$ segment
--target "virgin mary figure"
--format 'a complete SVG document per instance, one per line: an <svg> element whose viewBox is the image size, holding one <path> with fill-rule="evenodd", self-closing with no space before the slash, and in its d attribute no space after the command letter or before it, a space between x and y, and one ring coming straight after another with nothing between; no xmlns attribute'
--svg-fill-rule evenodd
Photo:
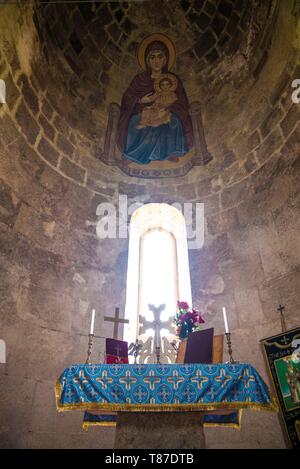
<svg viewBox="0 0 300 469"><path fill-rule="evenodd" d="M153 161L162 161L168 159L176 159L186 154L193 147L193 133L188 100L182 82L179 77L169 71L175 60L175 48L171 41L165 36L161 34L152 34L144 39L138 49L138 60L144 71L136 75L123 95L118 126L117 144L126 159L141 164L147 164ZM167 99L169 87L172 87L172 99ZM142 118L147 115L147 119ZM142 124L142 120L147 123Z"/></svg>

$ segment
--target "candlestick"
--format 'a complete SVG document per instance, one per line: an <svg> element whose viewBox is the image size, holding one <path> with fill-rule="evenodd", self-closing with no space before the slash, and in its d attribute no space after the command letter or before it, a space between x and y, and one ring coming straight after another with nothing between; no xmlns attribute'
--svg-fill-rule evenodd
<svg viewBox="0 0 300 469"><path fill-rule="evenodd" d="M229 357L229 362L225 362L230 364L239 363L233 359L231 343L231 334L228 332L225 333L226 336L228 349Z"/></svg>
<svg viewBox="0 0 300 469"><path fill-rule="evenodd" d="M90 331L90 335L93 335L94 333L94 327L95 315L95 311L93 308L92 313L91 324Z"/></svg>
<svg viewBox="0 0 300 469"><path fill-rule="evenodd" d="M155 347L156 355L157 362L155 363L160 364L160 347Z"/></svg>
<svg viewBox="0 0 300 469"><path fill-rule="evenodd" d="M89 334L88 349L87 355L86 364L90 364L90 358L92 351L93 342L94 334Z"/></svg>
<svg viewBox="0 0 300 469"><path fill-rule="evenodd" d="M225 307L221 308L223 309L223 316L225 328L225 333L228 334L229 332L228 322L227 319L226 309Z"/></svg>
<svg viewBox="0 0 300 469"><path fill-rule="evenodd" d="M141 349L143 348L143 344L141 342L140 344L137 338L136 341L136 342L129 345L128 351L129 351L128 355L133 355L134 357L134 364L138 363L137 362L137 358L140 353Z"/></svg>

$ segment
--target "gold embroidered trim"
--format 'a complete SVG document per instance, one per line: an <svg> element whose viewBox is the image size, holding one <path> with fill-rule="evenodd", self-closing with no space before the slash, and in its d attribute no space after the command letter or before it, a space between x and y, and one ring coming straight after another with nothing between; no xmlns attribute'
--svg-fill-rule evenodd
<svg viewBox="0 0 300 469"><path fill-rule="evenodd" d="M89 426L95 426L112 427L116 427L116 422L83 422L82 427L85 431L87 431Z"/></svg>
<svg viewBox="0 0 300 469"><path fill-rule="evenodd" d="M140 404L129 404L107 403L84 403L84 402L72 404L66 404L62 405L60 401L61 391L61 385L58 379L55 387L56 403L57 410L60 412L71 410L96 410L129 411L135 412L148 411L154 412L171 411L191 411L212 410L216 410L220 408L225 409L240 409L244 408L258 410L274 411L278 413L278 406L273 396L271 396L271 402L266 404L249 402L225 402L205 403L181 404L148 404L144 405Z"/></svg>

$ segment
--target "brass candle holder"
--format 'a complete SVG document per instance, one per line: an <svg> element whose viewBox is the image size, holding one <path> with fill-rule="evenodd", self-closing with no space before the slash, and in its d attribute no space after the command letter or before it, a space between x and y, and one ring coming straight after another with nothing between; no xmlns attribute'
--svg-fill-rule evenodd
<svg viewBox="0 0 300 469"><path fill-rule="evenodd" d="M238 363L238 362L233 359L232 349L231 344L231 336L230 332L226 333L225 332L227 343L229 357L229 361L225 363L227 363L233 364Z"/></svg>
<svg viewBox="0 0 300 469"><path fill-rule="evenodd" d="M178 353L179 347L179 346L174 339L171 343L170 341L170 344L173 348L176 353Z"/></svg>
<svg viewBox="0 0 300 469"><path fill-rule="evenodd" d="M89 334L88 347L87 355L86 364L90 364L90 357L92 352L92 348L93 344L94 334Z"/></svg>
<svg viewBox="0 0 300 469"><path fill-rule="evenodd" d="M157 364L161 364L160 361L160 347L158 346L159 347L155 347L156 359L157 361L156 362Z"/></svg>

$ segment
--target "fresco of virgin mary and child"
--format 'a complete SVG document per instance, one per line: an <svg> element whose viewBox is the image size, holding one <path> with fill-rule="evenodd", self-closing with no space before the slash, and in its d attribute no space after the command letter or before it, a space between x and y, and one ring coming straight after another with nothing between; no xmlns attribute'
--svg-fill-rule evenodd
<svg viewBox="0 0 300 469"><path fill-rule="evenodd" d="M170 71L175 61L175 49L173 43L165 36L161 34L152 34L144 39L141 43L138 50L138 61L144 71L136 75L123 95L118 126L118 132L117 143L120 150L126 159L139 164L147 164L153 161L176 160L187 153L193 147L193 136L192 123L189 111L189 103L182 82L179 77Z"/></svg>

